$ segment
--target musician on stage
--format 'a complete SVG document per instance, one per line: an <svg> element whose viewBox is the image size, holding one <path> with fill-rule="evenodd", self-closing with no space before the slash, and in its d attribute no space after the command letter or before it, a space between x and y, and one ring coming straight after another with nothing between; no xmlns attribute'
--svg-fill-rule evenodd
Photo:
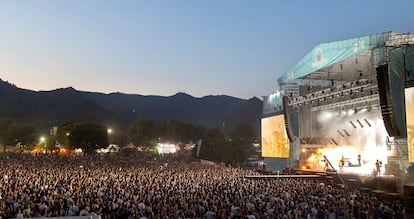
<svg viewBox="0 0 414 219"><path fill-rule="evenodd" d="M345 160L344 156L342 154L340 162L340 170L343 171L344 170Z"/></svg>

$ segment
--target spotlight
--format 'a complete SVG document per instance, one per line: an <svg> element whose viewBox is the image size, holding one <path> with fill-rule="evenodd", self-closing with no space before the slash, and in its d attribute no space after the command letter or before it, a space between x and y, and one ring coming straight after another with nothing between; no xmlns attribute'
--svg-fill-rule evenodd
<svg viewBox="0 0 414 219"><path fill-rule="evenodd" d="M364 121L369 125L367 126L371 127L371 125L368 121L368 120L364 118Z"/></svg>
<svg viewBox="0 0 414 219"><path fill-rule="evenodd" d="M357 119L358 124L362 127L360 128L364 128L364 127L360 121L358 120Z"/></svg>
<svg viewBox="0 0 414 219"><path fill-rule="evenodd" d="M349 121L351 125L355 128L357 128L353 122L351 121Z"/></svg>
<svg viewBox="0 0 414 219"><path fill-rule="evenodd" d="M343 129L344 132L349 138L350 134L345 130L347 129Z"/></svg>

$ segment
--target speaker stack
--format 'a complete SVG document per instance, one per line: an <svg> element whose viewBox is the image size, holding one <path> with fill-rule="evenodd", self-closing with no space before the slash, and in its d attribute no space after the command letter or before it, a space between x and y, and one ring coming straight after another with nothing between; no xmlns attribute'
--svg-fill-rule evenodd
<svg viewBox="0 0 414 219"><path fill-rule="evenodd" d="M399 135L399 131L396 125L395 116L394 118L392 103L392 99L390 85L388 70L388 65L386 64L380 66L376 68L377 76L378 88L381 110L382 116L384 123L386 129L389 136L391 137L395 137Z"/></svg>
<svg viewBox="0 0 414 219"><path fill-rule="evenodd" d="M287 96L283 96L282 100L283 104L283 110L285 121L285 127L287 134L288 137L290 141L291 142L295 141L295 136L293 131L291 114L292 116L291 108L288 103L289 103L289 97Z"/></svg>

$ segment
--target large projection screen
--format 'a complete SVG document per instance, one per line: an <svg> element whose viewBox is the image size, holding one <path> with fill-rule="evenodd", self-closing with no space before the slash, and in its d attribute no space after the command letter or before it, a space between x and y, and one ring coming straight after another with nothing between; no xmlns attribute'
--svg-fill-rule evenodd
<svg viewBox="0 0 414 219"><path fill-rule="evenodd" d="M285 126L284 115L271 116L273 117L262 118L261 122L262 144L262 157L290 158L290 147L288 138L286 133Z"/></svg>
<svg viewBox="0 0 414 219"><path fill-rule="evenodd" d="M406 114L407 134L408 149L409 155L409 162L414 162L414 87L410 87L412 88L406 88L405 91Z"/></svg>

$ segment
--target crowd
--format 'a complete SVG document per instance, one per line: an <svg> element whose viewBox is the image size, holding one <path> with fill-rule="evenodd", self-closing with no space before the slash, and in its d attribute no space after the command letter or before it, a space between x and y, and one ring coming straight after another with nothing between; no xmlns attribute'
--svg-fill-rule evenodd
<svg viewBox="0 0 414 219"><path fill-rule="evenodd" d="M297 179L247 179L242 176L258 174L253 170L246 170L220 165L214 166L202 165L195 162L181 161L164 158L160 159L149 157L142 159L120 156L77 156L2 154L0 158L0 218L16 218L94 215L99 218L162 218L209 218L245 218L252 219L267 218L342 219L355 218L359 219L378 218L405 218L405 210L399 201L382 201L354 189L321 183L317 180Z"/></svg>

